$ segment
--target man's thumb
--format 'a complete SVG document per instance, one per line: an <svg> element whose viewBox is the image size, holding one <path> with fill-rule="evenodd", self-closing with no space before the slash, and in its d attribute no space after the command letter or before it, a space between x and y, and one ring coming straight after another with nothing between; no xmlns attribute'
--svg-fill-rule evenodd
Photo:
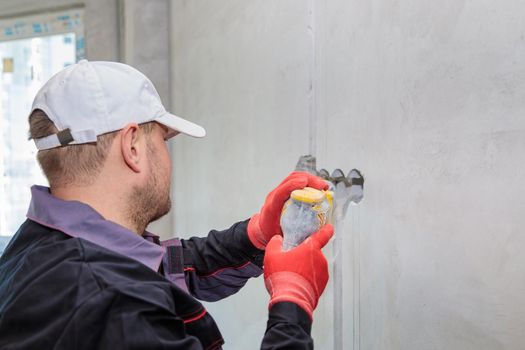
<svg viewBox="0 0 525 350"><path fill-rule="evenodd" d="M276 251L274 250L280 251L282 248L282 243L283 237L280 235L274 235L268 244L267 243L266 250L267 252L272 251Z"/></svg>
<svg viewBox="0 0 525 350"><path fill-rule="evenodd" d="M320 230L313 234L310 238L313 242L317 248L321 249L322 248L326 245L333 235L334 231L333 226L330 224L325 224Z"/></svg>

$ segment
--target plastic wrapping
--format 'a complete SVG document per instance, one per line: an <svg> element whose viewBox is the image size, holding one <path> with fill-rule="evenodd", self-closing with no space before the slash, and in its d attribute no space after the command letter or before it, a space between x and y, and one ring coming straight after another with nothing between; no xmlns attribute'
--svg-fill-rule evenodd
<svg viewBox="0 0 525 350"><path fill-rule="evenodd" d="M289 250L300 244L304 240L323 226L331 216L331 202L324 192L309 188L304 190L294 191L291 198L286 202L282 213L280 222L283 233L283 250ZM301 197L301 194L306 195L306 197Z"/></svg>

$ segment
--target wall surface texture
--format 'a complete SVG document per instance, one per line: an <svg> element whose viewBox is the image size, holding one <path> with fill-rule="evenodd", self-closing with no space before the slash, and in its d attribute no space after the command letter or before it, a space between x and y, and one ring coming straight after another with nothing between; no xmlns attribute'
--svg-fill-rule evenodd
<svg viewBox="0 0 525 350"><path fill-rule="evenodd" d="M360 206L351 208L343 232L343 311L344 349L524 349L525 295L524 215L525 139L525 22L523 1L406 0L256 1L228 0L215 3L199 0L171 1L172 102L174 111L205 126L209 134L203 141L181 137L174 141L174 188L176 231L181 236L202 235L210 229L225 227L256 212L270 189L292 169L299 155L314 152L321 167L363 170L366 179L365 198ZM265 328L267 296L260 278L229 299L208 306L226 337L226 349L257 349ZM314 334L317 349L333 348L332 302L333 286L329 285L315 315Z"/></svg>

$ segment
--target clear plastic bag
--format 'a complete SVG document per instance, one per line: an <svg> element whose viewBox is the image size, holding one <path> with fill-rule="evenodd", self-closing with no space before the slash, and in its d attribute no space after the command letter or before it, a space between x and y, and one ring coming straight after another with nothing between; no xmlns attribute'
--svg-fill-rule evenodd
<svg viewBox="0 0 525 350"><path fill-rule="evenodd" d="M307 187L306 189L293 191L290 199L285 203L280 222L283 233L283 250L289 250L300 244L304 240L323 226L331 216L332 194Z"/></svg>

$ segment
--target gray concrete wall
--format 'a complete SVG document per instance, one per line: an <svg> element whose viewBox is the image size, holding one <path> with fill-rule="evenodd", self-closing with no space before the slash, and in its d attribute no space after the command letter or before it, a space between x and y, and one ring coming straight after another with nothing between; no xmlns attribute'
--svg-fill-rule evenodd
<svg viewBox="0 0 525 350"><path fill-rule="evenodd" d="M153 82L165 107L169 112L171 103L170 80L171 56L170 58L169 0L118 0L118 14L117 21L119 32L120 61L130 65L142 72ZM147 230L161 236L162 239L174 236L174 210L162 218L148 226Z"/></svg>
<svg viewBox="0 0 525 350"><path fill-rule="evenodd" d="M119 32L120 36L119 45L121 49L121 60L143 72L155 85L165 107L169 109L170 103L170 69L171 63L170 59L169 24L169 0L118 0L120 19Z"/></svg>
<svg viewBox="0 0 525 350"><path fill-rule="evenodd" d="M226 1L216 5L203 1L172 1L172 99L174 112L204 126L208 134L202 141L178 135L174 142L174 201L176 234L185 237L205 234L212 228L225 228L237 221L247 219L260 208L266 195L294 165L298 154L304 153L308 145L308 127L303 122L308 113L309 66L305 60L311 50L304 29L308 24L306 16L297 16L303 1L269 2L265 6L259 1L240 2ZM219 325L227 342L225 349L256 349L265 329L268 299L262 278L251 281L235 296L207 306Z"/></svg>
<svg viewBox="0 0 525 350"><path fill-rule="evenodd" d="M232 1L172 0L172 100L175 111L205 126L209 134L205 141L179 137L174 143L176 229L180 235L202 234L211 228L222 228L257 211L267 192L292 168L298 156L313 150L321 167L361 168L367 181L364 203L350 211L343 237L344 349L524 349L525 337L521 330L525 325L525 256L520 252L525 243L523 210L525 206L523 192L525 137L525 40L524 3L516 0L470 2L449 0L439 2L407 0L394 1ZM267 296L260 278L226 301L209 305L225 336L228 349L255 349L264 332ZM314 333L317 349L332 349L332 286L328 287L315 316Z"/></svg>

